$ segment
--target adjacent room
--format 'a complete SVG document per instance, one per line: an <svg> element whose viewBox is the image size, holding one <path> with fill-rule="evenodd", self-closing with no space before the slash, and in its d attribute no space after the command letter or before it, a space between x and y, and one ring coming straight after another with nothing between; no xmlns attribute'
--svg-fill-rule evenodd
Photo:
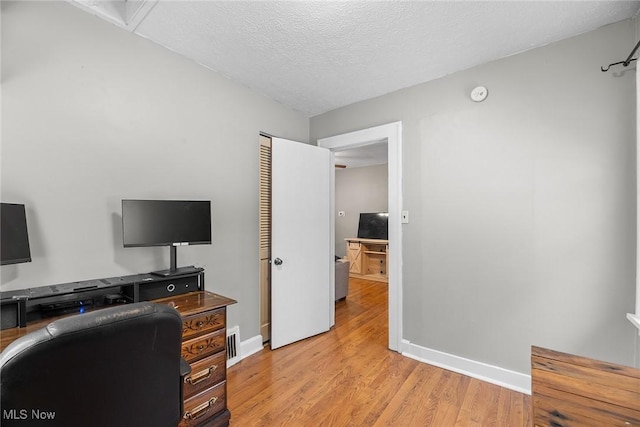
<svg viewBox="0 0 640 427"><path fill-rule="evenodd" d="M263 1L80 0L8 1L0 1L1 69L0 197L2 204L0 389L3 425L21 425L43 417L56 418L60 425L80 425L71 401L88 412L101 411L100 403L80 400L96 394L134 416L127 420L106 417L94 425L367 425L640 425L640 295L637 254L640 1L379 1ZM49 350L57 364L97 370L107 358L114 373L110 387L92 387L92 393L56 394L57 373L44 377ZM161 393L130 406L158 370L163 370ZM136 333L148 335L150 321L167 335L138 342ZM142 353L146 341L155 350L144 361L114 357ZM38 395L20 385L25 377L42 383ZM155 399L163 400L163 413L150 418Z"/></svg>

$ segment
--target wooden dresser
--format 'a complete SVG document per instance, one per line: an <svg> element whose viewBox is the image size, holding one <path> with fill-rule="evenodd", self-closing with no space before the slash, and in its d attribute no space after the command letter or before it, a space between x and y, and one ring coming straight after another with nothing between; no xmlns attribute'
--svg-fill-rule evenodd
<svg viewBox="0 0 640 427"><path fill-rule="evenodd" d="M191 365L191 372L185 379L183 387L184 399L184 414L180 427L203 426L228 426L230 413L227 407L226 390L226 307L237 301L206 291L199 291L156 300L152 302L167 304L177 309L183 318L183 333L182 356Z"/></svg>

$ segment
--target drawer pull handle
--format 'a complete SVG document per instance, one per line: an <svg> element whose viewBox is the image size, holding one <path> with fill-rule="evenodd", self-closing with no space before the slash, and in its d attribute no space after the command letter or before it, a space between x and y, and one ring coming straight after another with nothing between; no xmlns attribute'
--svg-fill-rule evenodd
<svg viewBox="0 0 640 427"><path fill-rule="evenodd" d="M201 382L206 380L211 377L212 373L217 369L217 365L213 365L207 369L204 370L199 372L194 375L188 376L184 381L194 386Z"/></svg>
<svg viewBox="0 0 640 427"><path fill-rule="evenodd" d="M216 402L218 399L218 397L214 397L206 402L196 407L191 411L187 411L184 416L185 419L192 420L198 419L206 414Z"/></svg>
<svg viewBox="0 0 640 427"><path fill-rule="evenodd" d="M204 322L200 320L200 322L199 320L196 324L197 328L202 328L202 326L206 323Z"/></svg>

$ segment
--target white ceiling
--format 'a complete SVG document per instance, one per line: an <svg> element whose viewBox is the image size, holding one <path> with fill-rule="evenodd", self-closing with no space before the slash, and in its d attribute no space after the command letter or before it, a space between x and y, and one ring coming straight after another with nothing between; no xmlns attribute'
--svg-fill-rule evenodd
<svg viewBox="0 0 640 427"><path fill-rule="evenodd" d="M388 144L386 141L371 144L363 146L342 151L335 152L335 161L336 165L341 165L350 168L370 166L386 164L388 163Z"/></svg>
<svg viewBox="0 0 640 427"><path fill-rule="evenodd" d="M448 74L556 41L634 16L640 8L640 1L301 1L286 1L98 0L69 0L70 2L127 30L160 44L264 95L309 116L320 114L340 107L434 79ZM627 58L610 58L613 62Z"/></svg>

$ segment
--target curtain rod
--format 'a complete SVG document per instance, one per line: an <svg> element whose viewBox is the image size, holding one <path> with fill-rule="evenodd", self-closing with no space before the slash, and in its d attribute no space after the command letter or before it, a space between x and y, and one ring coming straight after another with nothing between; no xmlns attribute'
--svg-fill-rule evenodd
<svg viewBox="0 0 640 427"><path fill-rule="evenodd" d="M638 41L638 42L625 61L618 62L609 64L605 69L605 67L601 67L601 71L603 72L607 72L612 66L621 64L625 67L626 67L633 61L635 61L639 58L632 58L633 56L640 46L640 41Z"/></svg>

